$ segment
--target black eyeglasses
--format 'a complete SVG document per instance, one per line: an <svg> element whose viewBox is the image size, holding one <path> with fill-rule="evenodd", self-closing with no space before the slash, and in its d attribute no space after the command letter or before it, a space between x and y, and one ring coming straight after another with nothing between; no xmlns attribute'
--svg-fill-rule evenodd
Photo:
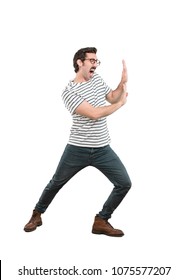
<svg viewBox="0 0 188 280"><path fill-rule="evenodd" d="M88 59L90 58L84 60L89 60L91 64L95 64L96 63L98 65L100 65L101 62L97 59L92 58Z"/></svg>

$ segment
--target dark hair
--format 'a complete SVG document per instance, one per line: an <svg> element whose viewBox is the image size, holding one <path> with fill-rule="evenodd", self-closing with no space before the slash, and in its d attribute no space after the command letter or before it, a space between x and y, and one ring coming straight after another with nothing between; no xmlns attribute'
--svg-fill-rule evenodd
<svg viewBox="0 0 188 280"><path fill-rule="evenodd" d="M74 71L77 73L79 69L77 62L78 58L79 59L83 62L84 61L86 57L86 53L95 53L95 54L97 53L97 49L94 47L87 47L85 48L79 49L75 54L73 60Z"/></svg>

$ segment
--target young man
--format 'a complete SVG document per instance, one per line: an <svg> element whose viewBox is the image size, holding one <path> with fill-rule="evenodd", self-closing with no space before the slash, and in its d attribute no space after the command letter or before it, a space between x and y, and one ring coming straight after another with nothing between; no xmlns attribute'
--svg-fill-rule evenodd
<svg viewBox="0 0 188 280"><path fill-rule="evenodd" d="M104 204L102 209L95 217L92 229L92 233L97 234L106 234L104 235L119 237L124 235L123 231L118 229L114 229L108 221L114 211L121 202L131 187L131 181L124 166L118 157L109 145L110 141L106 120L106 117L119 109L126 103L127 97L126 87L127 79L127 72L125 63L123 60L123 69L120 83L116 89L112 90L95 71L100 62L97 58L97 49L93 47L91 48L83 48L77 51L73 59L73 63L76 74L75 79L69 82L62 94L62 98L66 107L72 115L73 121L68 144L66 146L56 171L53 177L43 191L39 200L35 207L31 218L24 228L25 232L30 232L34 230L42 224L41 214L44 213L51 202L60 189L78 172L87 166L91 166L95 167L103 173L111 182L114 186L113 190ZM106 105L106 100L111 104Z"/></svg>

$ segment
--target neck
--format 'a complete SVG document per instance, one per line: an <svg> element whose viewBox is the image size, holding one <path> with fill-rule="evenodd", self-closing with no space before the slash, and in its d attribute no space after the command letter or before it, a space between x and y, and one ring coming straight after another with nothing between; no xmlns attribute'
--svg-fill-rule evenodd
<svg viewBox="0 0 188 280"><path fill-rule="evenodd" d="M82 77L81 77L78 75L76 75L73 81L76 83L79 83L87 81Z"/></svg>
<svg viewBox="0 0 188 280"><path fill-rule="evenodd" d="M88 78L86 78L82 73L78 72L77 74L76 72L76 75L73 81L76 83L79 83L86 82L90 79Z"/></svg>

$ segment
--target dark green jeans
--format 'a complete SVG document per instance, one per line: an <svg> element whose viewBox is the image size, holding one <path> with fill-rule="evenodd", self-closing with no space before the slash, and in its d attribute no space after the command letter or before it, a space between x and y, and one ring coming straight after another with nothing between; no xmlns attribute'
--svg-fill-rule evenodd
<svg viewBox="0 0 188 280"><path fill-rule="evenodd" d="M42 193L41 197L36 205L35 209L42 213L44 213L51 202L60 189L78 172L87 166L91 166L95 167L103 173L111 182L115 186L104 204L102 209L99 213L100 218L109 219L114 211L118 206L121 202L129 190L131 186L131 182L128 174L124 166L119 158L109 145L105 146L106 147L94 148L80 147L68 144L67 144L56 171L54 175Z"/></svg>

